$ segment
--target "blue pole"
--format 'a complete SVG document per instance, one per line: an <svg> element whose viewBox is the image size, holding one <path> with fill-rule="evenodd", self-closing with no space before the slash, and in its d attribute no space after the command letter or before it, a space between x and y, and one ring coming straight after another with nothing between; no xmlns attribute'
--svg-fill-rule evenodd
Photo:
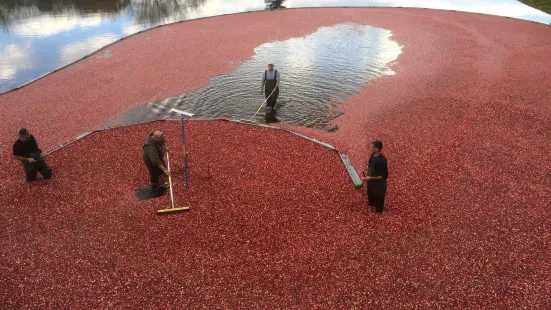
<svg viewBox="0 0 551 310"><path fill-rule="evenodd" d="M182 140L184 152L184 171L185 175L186 189L190 188L189 187L188 180L187 161L187 151L185 141L184 121L184 116L182 116L181 120L182 136Z"/></svg>

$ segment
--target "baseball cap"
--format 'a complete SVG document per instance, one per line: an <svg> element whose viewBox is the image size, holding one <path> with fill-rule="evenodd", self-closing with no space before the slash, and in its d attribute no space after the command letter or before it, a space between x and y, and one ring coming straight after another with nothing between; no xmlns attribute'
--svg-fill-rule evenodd
<svg viewBox="0 0 551 310"><path fill-rule="evenodd" d="M274 65L274 62L273 61L269 61L268 64L269 65Z"/></svg>
<svg viewBox="0 0 551 310"><path fill-rule="evenodd" d="M30 132L25 128L20 128L18 132L18 133L20 136L28 134Z"/></svg>

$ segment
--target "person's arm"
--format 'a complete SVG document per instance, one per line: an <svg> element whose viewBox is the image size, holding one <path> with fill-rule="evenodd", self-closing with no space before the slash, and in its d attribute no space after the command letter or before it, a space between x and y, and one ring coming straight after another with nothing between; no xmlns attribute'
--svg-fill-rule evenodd
<svg viewBox="0 0 551 310"><path fill-rule="evenodd" d="M278 89L280 81L280 75L278 70L276 78L276 84L273 90L271 91L274 92Z"/></svg>
<svg viewBox="0 0 551 310"><path fill-rule="evenodd" d="M363 173L362 171L363 177L362 181L368 181L370 180L369 178L371 177L367 176L371 162L372 158L372 156L370 156L368 160L367 167L365 171Z"/></svg>
<svg viewBox="0 0 551 310"><path fill-rule="evenodd" d="M362 183L366 181L368 181L367 177L368 179L366 172L364 171L362 171L363 176L362 181Z"/></svg>
<svg viewBox="0 0 551 310"><path fill-rule="evenodd" d="M264 91L265 81L266 77L264 72L263 75L261 89L261 93L262 95Z"/></svg>
<svg viewBox="0 0 551 310"><path fill-rule="evenodd" d="M161 163L158 167L163 171L165 175L170 176L171 176L170 172L169 170L165 168L165 166Z"/></svg>
<svg viewBox="0 0 551 310"><path fill-rule="evenodd" d="M149 157L153 165L158 167L160 169L168 176L170 175L170 173L166 167L164 165L162 161L159 157L156 149L152 147L148 147L147 150L147 154Z"/></svg>
<svg viewBox="0 0 551 310"><path fill-rule="evenodd" d="M17 160L25 162L34 163L36 160L33 158L28 158L21 156L14 155L13 157Z"/></svg>

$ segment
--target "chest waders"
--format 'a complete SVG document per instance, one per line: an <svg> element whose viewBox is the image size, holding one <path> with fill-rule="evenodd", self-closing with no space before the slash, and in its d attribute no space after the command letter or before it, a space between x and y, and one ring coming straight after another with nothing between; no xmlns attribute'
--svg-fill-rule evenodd
<svg viewBox="0 0 551 310"><path fill-rule="evenodd" d="M269 97L274 87L276 86L277 82L276 77L277 79L277 70L274 71L274 75L273 79L267 79L267 69L265 72L265 98ZM270 98L267 103L267 107L274 108L276 103L279 92L279 86L274 93Z"/></svg>

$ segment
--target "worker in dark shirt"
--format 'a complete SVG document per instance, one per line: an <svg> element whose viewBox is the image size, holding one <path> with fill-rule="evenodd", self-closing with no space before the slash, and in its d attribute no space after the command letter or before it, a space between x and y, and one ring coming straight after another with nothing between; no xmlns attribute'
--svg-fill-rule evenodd
<svg viewBox="0 0 551 310"><path fill-rule="evenodd" d="M155 198L160 196L165 192L161 190L165 185L161 185L159 182L162 175L170 176L170 172L165 166L163 157L164 153L169 151L163 132L155 131L149 135L143 147L143 160L149 171L150 179L153 195Z"/></svg>
<svg viewBox="0 0 551 310"><path fill-rule="evenodd" d="M26 128L21 128L18 133L19 139L13 144L13 154L14 158L22 162L23 168L26 175L26 179L28 182L35 181L37 176L37 172L40 172L44 179L50 179L52 175L52 170L50 169L41 155L41 151L38 147L37 141L35 139Z"/></svg>
<svg viewBox="0 0 551 310"><path fill-rule="evenodd" d="M369 159L367 175L363 178L367 183L367 187L368 205L376 208L376 212L383 212L387 185L388 169L387 160L381 152L383 145L381 141L377 140L371 143L371 155Z"/></svg>

